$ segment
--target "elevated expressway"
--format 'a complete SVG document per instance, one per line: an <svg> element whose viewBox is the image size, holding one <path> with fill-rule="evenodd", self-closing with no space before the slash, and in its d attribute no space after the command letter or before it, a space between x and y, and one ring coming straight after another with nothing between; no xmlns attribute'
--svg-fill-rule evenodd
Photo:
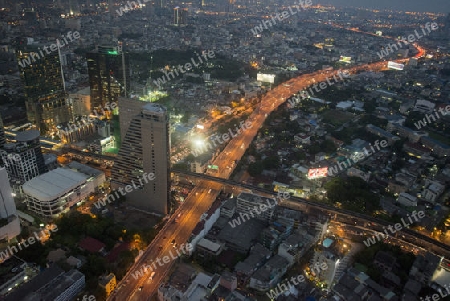
<svg viewBox="0 0 450 301"><path fill-rule="evenodd" d="M381 219L364 214L338 208L322 203L313 202L303 198L295 197L289 198L278 203L282 206L294 209L301 209L306 211L313 210L318 210L323 211L324 215L328 215L340 223L352 225L356 225L371 231L384 232L383 228L394 224ZM417 246L443 256L450 259L450 246L417 232L404 227L401 231L396 232L395 236L399 241L403 240L407 243L413 244ZM277 192L272 191L251 185L236 182L231 180L219 178L209 175L177 170L171 170L175 175L217 182L225 186L236 187L258 193L267 195L276 196Z"/></svg>

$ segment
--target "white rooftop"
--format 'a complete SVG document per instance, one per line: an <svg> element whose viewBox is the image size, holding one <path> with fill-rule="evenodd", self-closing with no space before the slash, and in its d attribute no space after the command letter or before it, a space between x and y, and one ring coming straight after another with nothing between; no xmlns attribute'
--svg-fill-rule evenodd
<svg viewBox="0 0 450 301"><path fill-rule="evenodd" d="M81 173L68 169L62 168L58 168L27 181L23 186L23 190L26 194L31 196L42 202L50 201L62 196L71 190L85 182L88 177Z"/></svg>
<svg viewBox="0 0 450 301"><path fill-rule="evenodd" d="M198 245L209 250L213 252L217 252L220 249L221 245L204 238L203 238L199 240Z"/></svg>

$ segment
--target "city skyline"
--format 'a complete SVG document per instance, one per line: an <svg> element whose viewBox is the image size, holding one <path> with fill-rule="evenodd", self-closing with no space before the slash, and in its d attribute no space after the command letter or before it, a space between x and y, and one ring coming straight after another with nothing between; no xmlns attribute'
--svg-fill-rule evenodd
<svg viewBox="0 0 450 301"><path fill-rule="evenodd" d="M431 0L425 2L421 0L398 0L394 1L388 0L380 0L376 1L368 0L321 0L318 2L322 4L326 4L337 5L343 7L347 6L356 7L361 7L373 9L383 9L403 11L407 11L414 12L412 11L425 12L434 12L447 14L450 13L450 6L447 0Z"/></svg>

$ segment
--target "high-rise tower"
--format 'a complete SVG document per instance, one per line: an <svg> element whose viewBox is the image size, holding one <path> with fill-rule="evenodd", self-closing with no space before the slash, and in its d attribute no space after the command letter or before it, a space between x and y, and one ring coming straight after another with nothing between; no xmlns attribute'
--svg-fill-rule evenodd
<svg viewBox="0 0 450 301"><path fill-rule="evenodd" d="M181 8L177 6L177 7L174 8L174 12L173 23L175 26L182 26L187 25L188 8Z"/></svg>
<svg viewBox="0 0 450 301"><path fill-rule="evenodd" d="M98 46L96 50L91 52L87 53L88 70L89 76L91 99L91 109L104 109L108 103L117 102L119 96L126 96L130 85L130 79L128 74L129 70L129 62L127 57L122 50L121 46L114 47Z"/></svg>
<svg viewBox="0 0 450 301"><path fill-rule="evenodd" d="M122 137L122 144L112 170L111 175L111 188L116 189L130 185L134 187L133 183L139 186L140 181L143 177L143 173L154 173L155 179L134 190L126 195L128 201L136 207L144 210L166 214L168 211L170 196L170 150L169 127L169 117L166 108L158 104L148 103L133 99L120 98L119 103L121 132L125 133Z"/></svg>
<svg viewBox="0 0 450 301"><path fill-rule="evenodd" d="M11 187L8 180L8 175L5 168L0 168L0 220L2 220L2 224L0 226L0 240L6 240L8 241L20 234L20 221L17 215L16 206L14 200L12 196L12 192ZM4 260L3 256L0 257L0 262Z"/></svg>
<svg viewBox="0 0 450 301"><path fill-rule="evenodd" d="M17 54L20 74L23 82L26 101L27 118L32 123L43 133L47 133L50 130L55 128L58 124L70 121L72 116L71 111L64 88L64 82L59 55L59 51L50 51L44 52L44 46L38 47L24 46L26 47L19 47Z"/></svg>
<svg viewBox="0 0 450 301"><path fill-rule="evenodd" d="M16 143L9 143L5 144L3 150L0 154L4 165L8 173L10 180L13 184L13 188L16 190L27 181L35 177L48 171L41 149L39 137L39 132L35 130L28 130L30 131L19 132L16 136Z"/></svg>

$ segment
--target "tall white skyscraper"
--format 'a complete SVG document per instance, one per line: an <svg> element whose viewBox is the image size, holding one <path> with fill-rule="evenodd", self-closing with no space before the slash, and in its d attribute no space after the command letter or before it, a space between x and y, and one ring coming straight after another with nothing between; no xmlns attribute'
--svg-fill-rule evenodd
<svg viewBox="0 0 450 301"><path fill-rule="evenodd" d="M16 215L16 208L13 197L12 196L12 191L8 178L8 174L5 168L0 168L0 218L7 218L12 215Z"/></svg>
<svg viewBox="0 0 450 301"><path fill-rule="evenodd" d="M16 208L12 194L12 190L9 183L8 174L5 168L0 168L0 220L2 220L0 228L0 240L4 240L8 241L20 234L20 222L17 213Z"/></svg>

